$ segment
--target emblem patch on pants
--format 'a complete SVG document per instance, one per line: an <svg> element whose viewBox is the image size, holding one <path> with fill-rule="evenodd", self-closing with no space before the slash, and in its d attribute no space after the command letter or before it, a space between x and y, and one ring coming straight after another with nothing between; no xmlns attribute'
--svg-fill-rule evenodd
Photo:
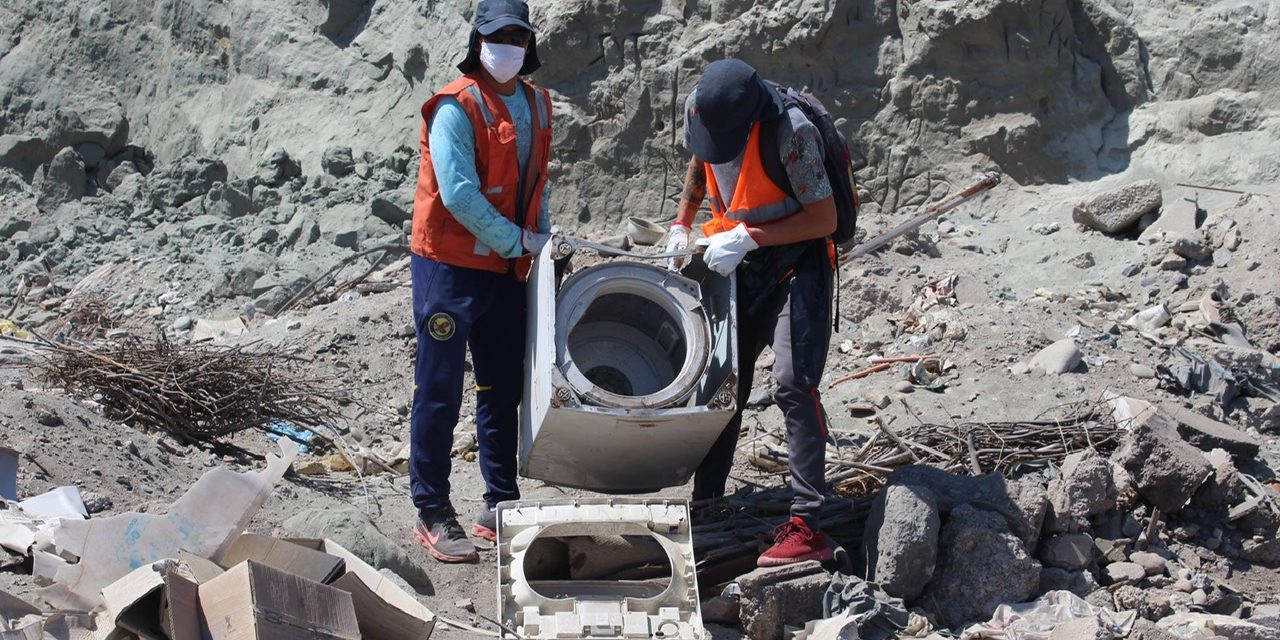
<svg viewBox="0 0 1280 640"><path fill-rule="evenodd" d="M443 312L439 312L430 316L427 322L428 331L432 338L439 341L444 341L448 340L454 335L455 329L455 324L453 318L448 314Z"/></svg>

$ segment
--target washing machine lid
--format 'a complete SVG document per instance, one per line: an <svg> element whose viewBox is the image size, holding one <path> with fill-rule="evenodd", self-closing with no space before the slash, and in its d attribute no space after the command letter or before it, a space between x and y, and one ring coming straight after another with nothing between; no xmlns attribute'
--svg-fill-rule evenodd
<svg viewBox="0 0 1280 640"><path fill-rule="evenodd" d="M673 640L701 640L707 637L701 618L688 504L684 499L644 498L553 499L504 502L498 505L499 620L522 637L533 639L571 638L596 639L625 638L661 638ZM524 559L534 541L542 537L593 536L650 535L666 553L672 572L669 584L659 594L621 582L581 580L553 585L574 591L574 596L543 595L537 589L550 590L525 578Z"/></svg>

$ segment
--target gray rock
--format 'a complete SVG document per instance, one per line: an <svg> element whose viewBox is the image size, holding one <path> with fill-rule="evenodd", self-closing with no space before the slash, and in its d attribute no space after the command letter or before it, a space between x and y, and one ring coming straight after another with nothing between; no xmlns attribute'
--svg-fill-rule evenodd
<svg viewBox="0 0 1280 640"><path fill-rule="evenodd" d="M1131 562L1114 562L1106 566L1103 571L1107 584L1128 583L1137 583L1146 577L1146 571L1142 566Z"/></svg>
<svg viewBox="0 0 1280 640"><path fill-rule="evenodd" d="M0 167L7 167L15 170L26 179L30 179L37 169L48 161L52 154L47 144L42 138L17 134L0 135Z"/></svg>
<svg viewBox="0 0 1280 640"><path fill-rule="evenodd" d="M1141 496L1164 513L1180 510L1211 474L1213 469L1200 451L1185 442L1178 436L1173 419L1162 410L1156 410L1146 419L1134 426L1119 449L1113 454L1112 459L1129 472Z"/></svg>
<svg viewBox="0 0 1280 640"><path fill-rule="evenodd" d="M367 216L361 208L352 204L345 204L330 207L322 213L318 221L321 237L338 247L355 250L359 248L362 241L368 237L366 230Z"/></svg>
<svg viewBox="0 0 1280 640"><path fill-rule="evenodd" d="M1086 251L1071 258L1068 262L1070 265L1080 269L1088 269L1096 265L1095 259L1091 252Z"/></svg>
<svg viewBox="0 0 1280 640"><path fill-rule="evenodd" d="M72 148L67 148L57 153L46 168L43 178L39 183L36 200L37 206L42 212L52 212L65 203L76 201L88 192L85 164L77 153Z"/></svg>
<svg viewBox="0 0 1280 640"><path fill-rule="evenodd" d="M179 207L196 198L209 192L215 183L227 181L228 175L227 168L221 161L205 158L194 158L159 167L148 176L147 182L156 207Z"/></svg>
<svg viewBox="0 0 1280 640"><path fill-rule="evenodd" d="M1229 454L1221 449L1215 449L1204 455L1213 468L1213 473L1191 498L1191 505L1198 509L1221 512L1238 503L1244 496L1245 489L1239 478L1239 473Z"/></svg>
<svg viewBox="0 0 1280 640"><path fill-rule="evenodd" d="M106 150L102 145L96 142L83 142L72 147L80 157L87 169L97 169L106 157Z"/></svg>
<svg viewBox="0 0 1280 640"><path fill-rule="evenodd" d="M1071 516L1091 517L1105 512L1115 504L1117 493L1108 461L1091 448L1067 456L1062 463L1062 478L1049 483L1049 500L1056 517Z"/></svg>
<svg viewBox="0 0 1280 640"><path fill-rule="evenodd" d="M1280 603L1261 603L1259 604L1254 604L1250 613L1248 620L1253 623L1268 627L1273 629L1280 630Z"/></svg>
<svg viewBox="0 0 1280 640"><path fill-rule="evenodd" d="M1067 533L1054 536L1041 544L1039 552L1040 559L1044 565L1068 569L1083 569L1092 564L1096 553L1092 536L1082 533Z"/></svg>
<svg viewBox="0 0 1280 640"><path fill-rule="evenodd" d="M0 217L0 239L8 240L14 237L17 233L29 230L31 226L31 220L24 217L13 216L6 219Z"/></svg>
<svg viewBox="0 0 1280 640"><path fill-rule="evenodd" d="M253 294L255 282L265 274L271 270L275 262L275 257L256 250L251 250L241 254L237 259L233 269L227 276L223 286L215 289L215 295L230 297L249 295Z"/></svg>
<svg viewBox="0 0 1280 640"><path fill-rule="evenodd" d="M1208 238L1202 233L1177 237L1170 248L1173 253L1190 261L1202 261L1212 257L1213 248Z"/></svg>
<svg viewBox="0 0 1280 640"><path fill-rule="evenodd" d="M258 296L253 302L254 307L260 311L268 315L275 315L294 297L295 293L288 288L283 286L275 286Z"/></svg>
<svg viewBox="0 0 1280 640"><path fill-rule="evenodd" d="M320 239L321 235L320 227L309 212L299 208L286 225L282 234L283 240L286 245L295 249L300 249L315 243Z"/></svg>
<svg viewBox="0 0 1280 640"><path fill-rule="evenodd" d="M1274 530L1269 538L1259 541L1252 539L1245 541L1241 546L1240 558L1248 562L1273 567L1280 565L1280 538L1276 538Z"/></svg>
<svg viewBox="0 0 1280 640"><path fill-rule="evenodd" d="M193 324L193 320L191 316L181 316L175 320L172 327L175 331L185 331L191 328Z"/></svg>
<svg viewBox="0 0 1280 640"><path fill-rule="evenodd" d="M286 536L305 538L329 538L372 566L379 569L387 569L400 576L416 591L426 593L432 592L431 580L419 563L403 551L398 544L380 531L363 512L352 508L336 509L309 509L298 513L284 522L282 527Z"/></svg>
<svg viewBox="0 0 1280 640"><path fill-rule="evenodd" d="M1050 374L1060 374L1074 371L1080 364L1082 356L1073 339L1067 338L1058 341L1044 348L1033 357L1029 363L1032 368L1039 368Z"/></svg>
<svg viewBox="0 0 1280 640"><path fill-rule="evenodd" d="M821 618L823 597L830 582L830 577L816 560L782 567L757 569L739 578L737 582L741 590L741 623L747 637L763 640L782 640L786 625L802 626L808 621Z"/></svg>
<svg viewBox="0 0 1280 640"><path fill-rule="evenodd" d="M1038 539L1047 502L1042 489L1027 489L1024 494L1024 483L1009 482L998 474L989 474L979 477L953 475L942 470L921 465L906 465L895 470L891 475L887 484L926 487L935 498L939 510L944 516L961 505L971 505L1000 514L1017 537L1030 549Z"/></svg>
<svg viewBox="0 0 1280 640"><path fill-rule="evenodd" d="M347 146L336 145L325 148L321 160L322 169L327 173L336 177L345 176L353 172L355 165L351 148Z"/></svg>
<svg viewBox="0 0 1280 640"><path fill-rule="evenodd" d="M116 192L127 177L131 175L141 175L134 163L130 161L124 161L116 163L104 177L100 175L100 183L108 190L112 192Z"/></svg>
<svg viewBox="0 0 1280 640"><path fill-rule="evenodd" d="M1186 259L1178 255L1170 254L1162 259L1159 263L1160 269L1166 271L1178 271L1186 267L1188 263Z"/></svg>
<svg viewBox="0 0 1280 640"><path fill-rule="evenodd" d="M1077 204L1073 212L1073 220L1100 231L1108 233L1118 233L1126 230L1136 224L1143 215L1159 208L1163 202L1160 186L1153 180L1142 180L1114 190L1097 194Z"/></svg>
<svg viewBox="0 0 1280 640"><path fill-rule="evenodd" d="M936 615L945 625L955 628L968 621L988 619L999 604L1023 602L1031 599L1039 585L1041 566L1029 555L1023 542L1013 534L1002 517L996 513L975 508L965 504L954 508L943 526L939 544L940 553L934 579L927 588L920 603Z"/></svg>
<svg viewBox="0 0 1280 640"><path fill-rule="evenodd" d="M1127 640L1180 640L1180 636L1175 635L1157 625L1155 622L1139 617L1135 621Z"/></svg>
<svg viewBox="0 0 1280 640"><path fill-rule="evenodd" d="M863 540L868 580L879 583L887 594L901 598L909 604L916 599L933 576L936 560L940 520L936 499L927 488L909 485L888 485L877 496L867 521Z"/></svg>
<svg viewBox="0 0 1280 640"><path fill-rule="evenodd" d="M1173 630L1181 627L1188 628L1207 627L1215 634L1227 640L1280 640L1280 630L1226 615L1190 612L1181 612L1157 621L1159 627L1166 630Z"/></svg>
<svg viewBox="0 0 1280 640"><path fill-rule="evenodd" d="M1066 590L1082 598L1100 588L1090 571L1082 570L1072 570L1045 566L1041 571L1038 592L1043 593L1059 590Z"/></svg>
<svg viewBox="0 0 1280 640"><path fill-rule="evenodd" d="M1135 551L1129 555L1129 562L1137 564L1143 568L1147 576L1157 576L1166 574L1167 565L1166 560L1162 557L1154 553L1143 551Z"/></svg>
<svg viewBox="0 0 1280 640"><path fill-rule="evenodd" d="M1135 377L1139 379L1151 379L1156 377L1156 371L1152 368L1146 365L1134 363L1129 366L1130 373Z"/></svg>
<svg viewBox="0 0 1280 640"><path fill-rule="evenodd" d="M259 160L257 167L257 176L259 183L268 187L277 187L295 178L300 177L302 173L300 165L292 159L286 151L278 147L270 147Z"/></svg>
<svg viewBox="0 0 1280 640"><path fill-rule="evenodd" d="M225 183L214 184L205 196L204 205L207 213L228 219L234 219L256 213L258 209L253 202L250 194L238 185Z"/></svg>
<svg viewBox="0 0 1280 640"><path fill-rule="evenodd" d="M413 188L405 188L385 192L375 195L371 202L371 214L398 229L406 222L412 220L413 214L414 192Z"/></svg>
<svg viewBox="0 0 1280 640"><path fill-rule="evenodd" d="M1177 432L1183 439L1204 451L1210 451L1214 449L1223 449L1230 453L1236 462L1242 464L1254 460L1257 456L1262 444L1261 440L1239 429L1218 421L1192 410L1170 405L1161 406L1176 423Z"/></svg>

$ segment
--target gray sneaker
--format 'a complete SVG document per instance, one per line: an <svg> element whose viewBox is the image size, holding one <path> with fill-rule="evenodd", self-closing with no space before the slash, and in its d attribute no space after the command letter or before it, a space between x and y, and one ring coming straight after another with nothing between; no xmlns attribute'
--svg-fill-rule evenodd
<svg viewBox="0 0 1280 640"><path fill-rule="evenodd" d="M472 534L480 538L496 543L497 537L496 533L497 527L497 522L496 509L486 506L478 514L473 526Z"/></svg>
<svg viewBox="0 0 1280 640"><path fill-rule="evenodd" d="M422 513L414 531L414 535L418 542L426 548L431 556L442 562L457 563L473 561L479 557L474 545L469 539L457 519L457 515L452 506L447 506L430 512Z"/></svg>

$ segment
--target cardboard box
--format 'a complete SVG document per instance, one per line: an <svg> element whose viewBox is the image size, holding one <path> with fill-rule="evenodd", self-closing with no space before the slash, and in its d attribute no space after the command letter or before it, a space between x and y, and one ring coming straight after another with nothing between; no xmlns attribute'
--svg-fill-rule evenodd
<svg viewBox="0 0 1280 640"><path fill-rule="evenodd" d="M223 554L215 559L223 568L229 568L247 560L251 560L319 583L326 584L345 573L342 559L315 548L310 548L285 540L254 534L246 534L239 536Z"/></svg>
<svg viewBox="0 0 1280 640"><path fill-rule="evenodd" d="M170 569L165 578L161 610L161 626L171 640L208 640L208 634L199 606L198 587L224 573L223 569L211 561L186 552L181 552L177 561Z"/></svg>
<svg viewBox="0 0 1280 640"><path fill-rule="evenodd" d="M332 586L349 592L352 597L361 633L367 638L374 640L424 640L430 636L434 629L436 617L428 608L411 595L386 578L377 570L338 544L328 539L294 539L290 541L343 559L347 572L333 582Z"/></svg>
<svg viewBox="0 0 1280 640"><path fill-rule="evenodd" d="M106 608L107 620L115 626L137 635L144 640L169 640L161 627L161 614L162 588L172 563L167 560L140 567L102 589L102 597Z"/></svg>
<svg viewBox="0 0 1280 640"><path fill-rule="evenodd" d="M250 559L233 567L221 575L197 587L200 609L207 624L210 640L360 640L361 636L351 594L336 588L284 572Z"/></svg>

